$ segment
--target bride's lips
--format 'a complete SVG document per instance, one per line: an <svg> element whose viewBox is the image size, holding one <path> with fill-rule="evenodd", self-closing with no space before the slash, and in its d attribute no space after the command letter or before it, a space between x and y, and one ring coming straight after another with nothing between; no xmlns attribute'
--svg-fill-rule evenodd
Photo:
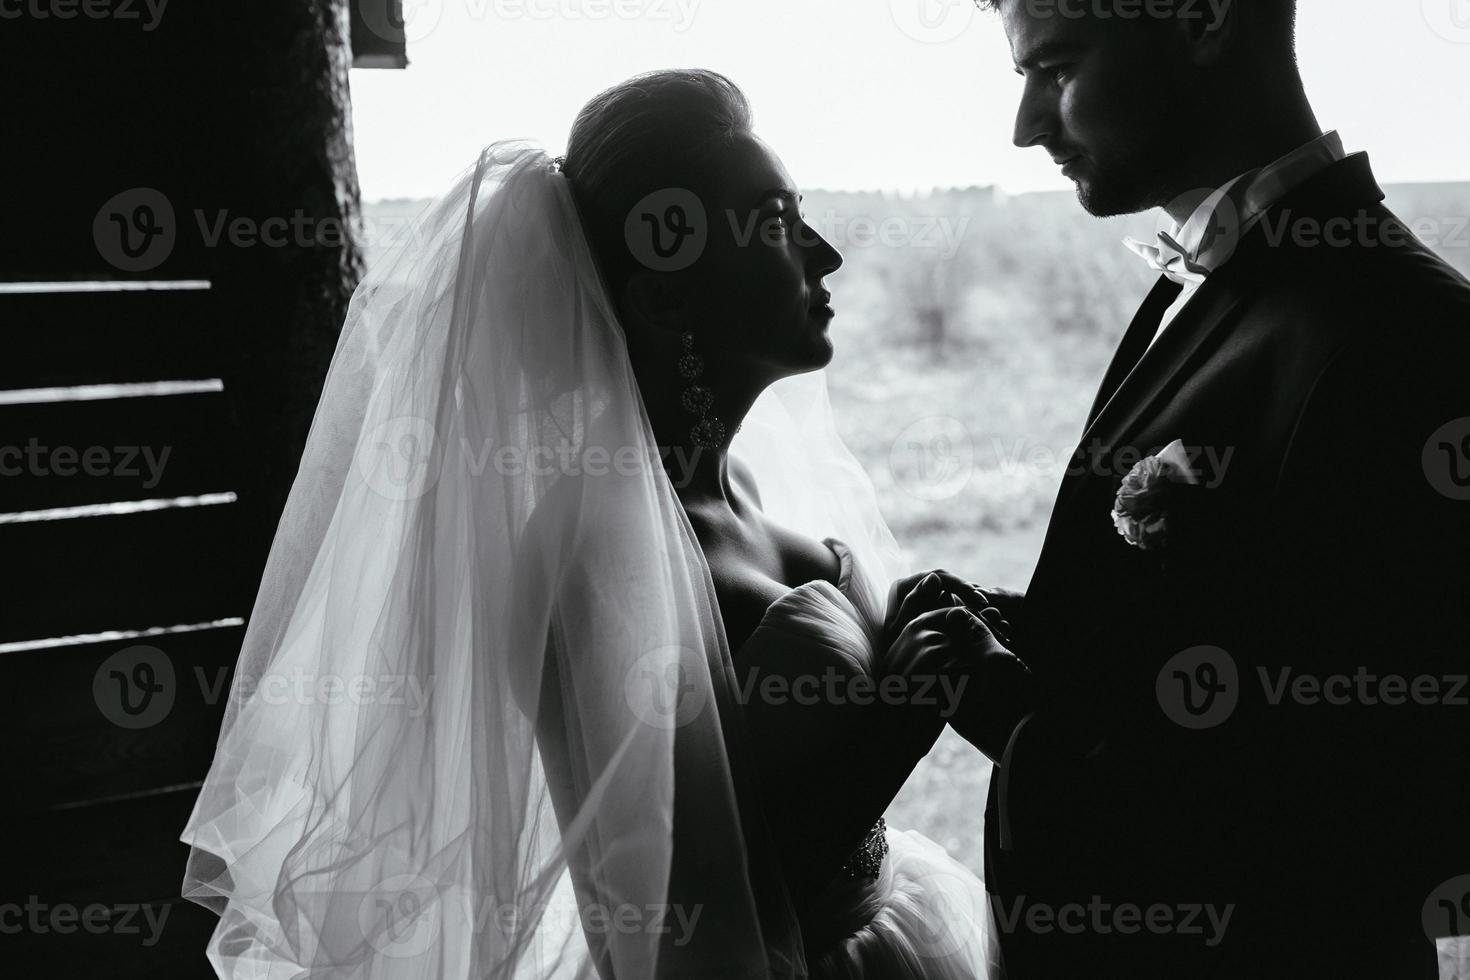
<svg viewBox="0 0 1470 980"><path fill-rule="evenodd" d="M815 318L825 318L829 319L835 316L835 311L830 304L831 296L830 292L823 291L820 295L819 301L810 308L809 315Z"/></svg>

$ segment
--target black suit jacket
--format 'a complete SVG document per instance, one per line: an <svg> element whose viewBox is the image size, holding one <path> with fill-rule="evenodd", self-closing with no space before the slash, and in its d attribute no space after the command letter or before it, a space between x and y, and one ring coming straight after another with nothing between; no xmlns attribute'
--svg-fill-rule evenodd
<svg viewBox="0 0 1470 980"><path fill-rule="evenodd" d="M987 870L1011 977L1434 977L1434 950L1421 914L1441 882L1470 872L1470 691L1455 686L1470 669L1463 624L1470 580L1470 455L1470 286L1387 211L1363 153L1330 166L1280 202L1203 285L1151 349L1142 353L1179 287L1162 278L1144 303L1106 376L1056 507L1016 631L1016 648L1037 677L1041 707L1017 733L993 781L987 816ZM1142 551L1123 541L1108 513L1131 463L1177 439L1194 450L1203 485L1171 490L1167 547Z"/></svg>

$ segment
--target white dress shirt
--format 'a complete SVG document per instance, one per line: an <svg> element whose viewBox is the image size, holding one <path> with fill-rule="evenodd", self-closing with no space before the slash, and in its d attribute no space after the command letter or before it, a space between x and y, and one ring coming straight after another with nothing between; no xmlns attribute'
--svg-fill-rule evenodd
<svg viewBox="0 0 1470 980"><path fill-rule="evenodd" d="M1338 132L1330 131L1264 167L1241 174L1206 197L1182 226L1176 223L1170 232L1159 234L1157 244L1146 244L1127 237L1124 244L1147 261L1151 267L1184 286L1180 295L1166 311L1151 346L1190 300L1209 274L1223 265L1233 254L1240 239L1260 221L1268 209L1301 184L1346 156Z"/></svg>

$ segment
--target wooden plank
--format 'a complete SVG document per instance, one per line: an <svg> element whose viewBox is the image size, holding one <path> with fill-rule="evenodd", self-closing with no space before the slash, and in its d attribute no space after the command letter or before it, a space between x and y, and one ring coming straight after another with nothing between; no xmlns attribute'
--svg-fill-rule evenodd
<svg viewBox="0 0 1470 980"><path fill-rule="evenodd" d="M0 770L8 786L27 788L9 804L16 812L32 812L203 779L212 756L244 630L238 626L98 643L0 654L0 703L7 703L0 725L0 738L8 748Z"/></svg>
<svg viewBox="0 0 1470 980"><path fill-rule="evenodd" d="M0 598L0 642L211 621L245 614L256 583L242 581L237 504L101 517L0 525L0 554L14 574Z"/></svg>
<svg viewBox="0 0 1470 980"><path fill-rule="evenodd" d="M197 791L185 789L95 806L2 820L0 831L19 846L6 847L4 901L22 906L6 923L22 927L0 939L0 960L8 975L38 977L207 979L215 976L202 952L218 920L212 913L178 896L188 849L177 839L191 811Z"/></svg>
<svg viewBox="0 0 1470 980"><path fill-rule="evenodd" d="M152 292L21 294L0 293L0 329L4 335L7 356L0 360L0 390L103 383L219 377L229 370L238 341L228 336L225 319L218 315L214 290Z"/></svg>
<svg viewBox="0 0 1470 980"><path fill-rule="evenodd" d="M239 461L229 401L225 393L0 406L0 512L8 513L100 503L177 497L234 490Z"/></svg>

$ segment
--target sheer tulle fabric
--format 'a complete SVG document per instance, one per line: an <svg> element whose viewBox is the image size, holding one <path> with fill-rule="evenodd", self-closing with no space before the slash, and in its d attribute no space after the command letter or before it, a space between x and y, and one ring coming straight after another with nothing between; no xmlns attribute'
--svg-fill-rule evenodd
<svg viewBox="0 0 1470 980"><path fill-rule="evenodd" d="M389 267L374 270L355 293L253 611L214 760L182 839L192 846L183 893L221 915L207 954L226 977L680 977L804 976L799 933L767 846L708 571L660 462L615 319L583 237L566 180L538 148L496 143L421 220L410 248Z"/></svg>
<svg viewBox="0 0 1470 980"><path fill-rule="evenodd" d="M836 901L826 913L856 924L844 940L812 964L813 975L828 980L996 980L1004 977L990 901L981 879L950 857L940 846L918 832L890 829L887 834L890 849L877 882L852 890L846 902Z"/></svg>
<svg viewBox="0 0 1470 980"><path fill-rule="evenodd" d="M731 445L731 454L749 467L761 492L762 510L776 522L817 540L836 537L851 549L866 578L880 593L875 597L883 610L891 582L913 571L882 516L871 479L839 435L830 404L825 371L783 379L772 386L757 400Z"/></svg>

